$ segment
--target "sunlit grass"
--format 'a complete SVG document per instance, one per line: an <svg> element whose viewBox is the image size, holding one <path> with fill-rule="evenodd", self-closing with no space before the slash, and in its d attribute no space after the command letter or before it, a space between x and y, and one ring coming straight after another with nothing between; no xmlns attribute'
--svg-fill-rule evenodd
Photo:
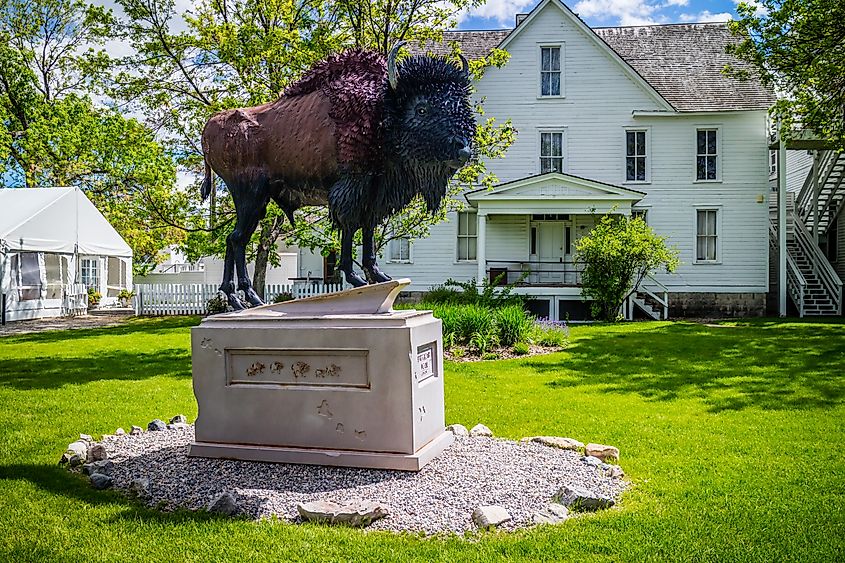
<svg viewBox="0 0 845 563"><path fill-rule="evenodd" d="M498 435L512 438L551 433L620 447L622 465L635 485L617 509L569 521L565 525L510 534L486 534L478 541L395 535L268 522L235 521L190 513L163 514L142 508L115 493L92 491L85 481L55 466L63 447L82 431L96 435L184 412L192 420L197 413L190 382L189 328L196 318L139 320L108 329L66 331L0 338L0 560L208 561L213 560L405 560L754 561L833 561L845 559L845 465L841 455L845 434L845 325L834 322L736 321L710 326L688 323L647 323L572 328L570 346L562 353L517 360L451 364L446 368L447 422L486 423Z"/></svg>

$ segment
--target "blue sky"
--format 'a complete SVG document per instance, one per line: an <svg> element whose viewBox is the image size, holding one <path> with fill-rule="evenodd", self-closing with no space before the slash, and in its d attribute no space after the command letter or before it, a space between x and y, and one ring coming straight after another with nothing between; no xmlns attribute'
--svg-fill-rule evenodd
<svg viewBox="0 0 845 563"><path fill-rule="evenodd" d="M703 22L710 21L725 21L735 14L737 0L566 0L566 4L592 27L626 25L644 25L658 23ZM488 0L485 4L462 17L459 25L459 29L497 29L513 26L515 13L528 13L540 0Z"/></svg>

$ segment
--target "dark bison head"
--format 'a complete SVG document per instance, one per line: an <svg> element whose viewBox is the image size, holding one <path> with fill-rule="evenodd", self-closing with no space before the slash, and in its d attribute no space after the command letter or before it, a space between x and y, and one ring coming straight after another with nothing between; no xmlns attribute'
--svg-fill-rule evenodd
<svg viewBox="0 0 845 563"><path fill-rule="evenodd" d="M397 158L405 164L423 168L443 169L450 176L467 162L471 157L476 126L470 102L470 81L467 61L462 57L462 69L440 57L414 56L403 61L397 66L395 59L398 44L388 57L388 91L386 99L386 153Z"/></svg>

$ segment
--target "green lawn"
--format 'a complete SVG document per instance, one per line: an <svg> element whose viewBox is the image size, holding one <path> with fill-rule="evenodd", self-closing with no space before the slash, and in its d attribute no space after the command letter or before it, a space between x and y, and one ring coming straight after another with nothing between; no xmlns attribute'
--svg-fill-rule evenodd
<svg viewBox="0 0 845 563"><path fill-rule="evenodd" d="M562 525L506 534L493 533L474 538L425 539L417 536L225 519L192 513L161 514L132 503L115 492L93 492L84 480L55 465L65 445L81 432L100 434L180 413L196 416L190 380L189 329L196 319L154 319L108 328L0 337L0 560L126 561L295 560L410 560L747 561L845 561L845 324L759 321L708 326L689 323L648 323L573 328L570 347L563 353L519 360L446 365L447 422L486 423L497 435L513 438L543 433L612 444L621 448L621 464L635 484L617 509L568 521Z"/></svg>

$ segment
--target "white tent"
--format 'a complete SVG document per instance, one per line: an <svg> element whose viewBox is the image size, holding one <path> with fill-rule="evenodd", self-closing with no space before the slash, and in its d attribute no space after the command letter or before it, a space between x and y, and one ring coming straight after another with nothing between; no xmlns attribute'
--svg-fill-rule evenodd
<svg viewBox="0 0 845 563"><path fill-rule="evenodd" d="M0 189L0 289L6 297L7 318L11 320L68 314L80 309L78 296L86 293L89 287L98 291L103 297L101 304L105 306L116 304L121 289L131 289L132 250L79 188Z"/></svg>

